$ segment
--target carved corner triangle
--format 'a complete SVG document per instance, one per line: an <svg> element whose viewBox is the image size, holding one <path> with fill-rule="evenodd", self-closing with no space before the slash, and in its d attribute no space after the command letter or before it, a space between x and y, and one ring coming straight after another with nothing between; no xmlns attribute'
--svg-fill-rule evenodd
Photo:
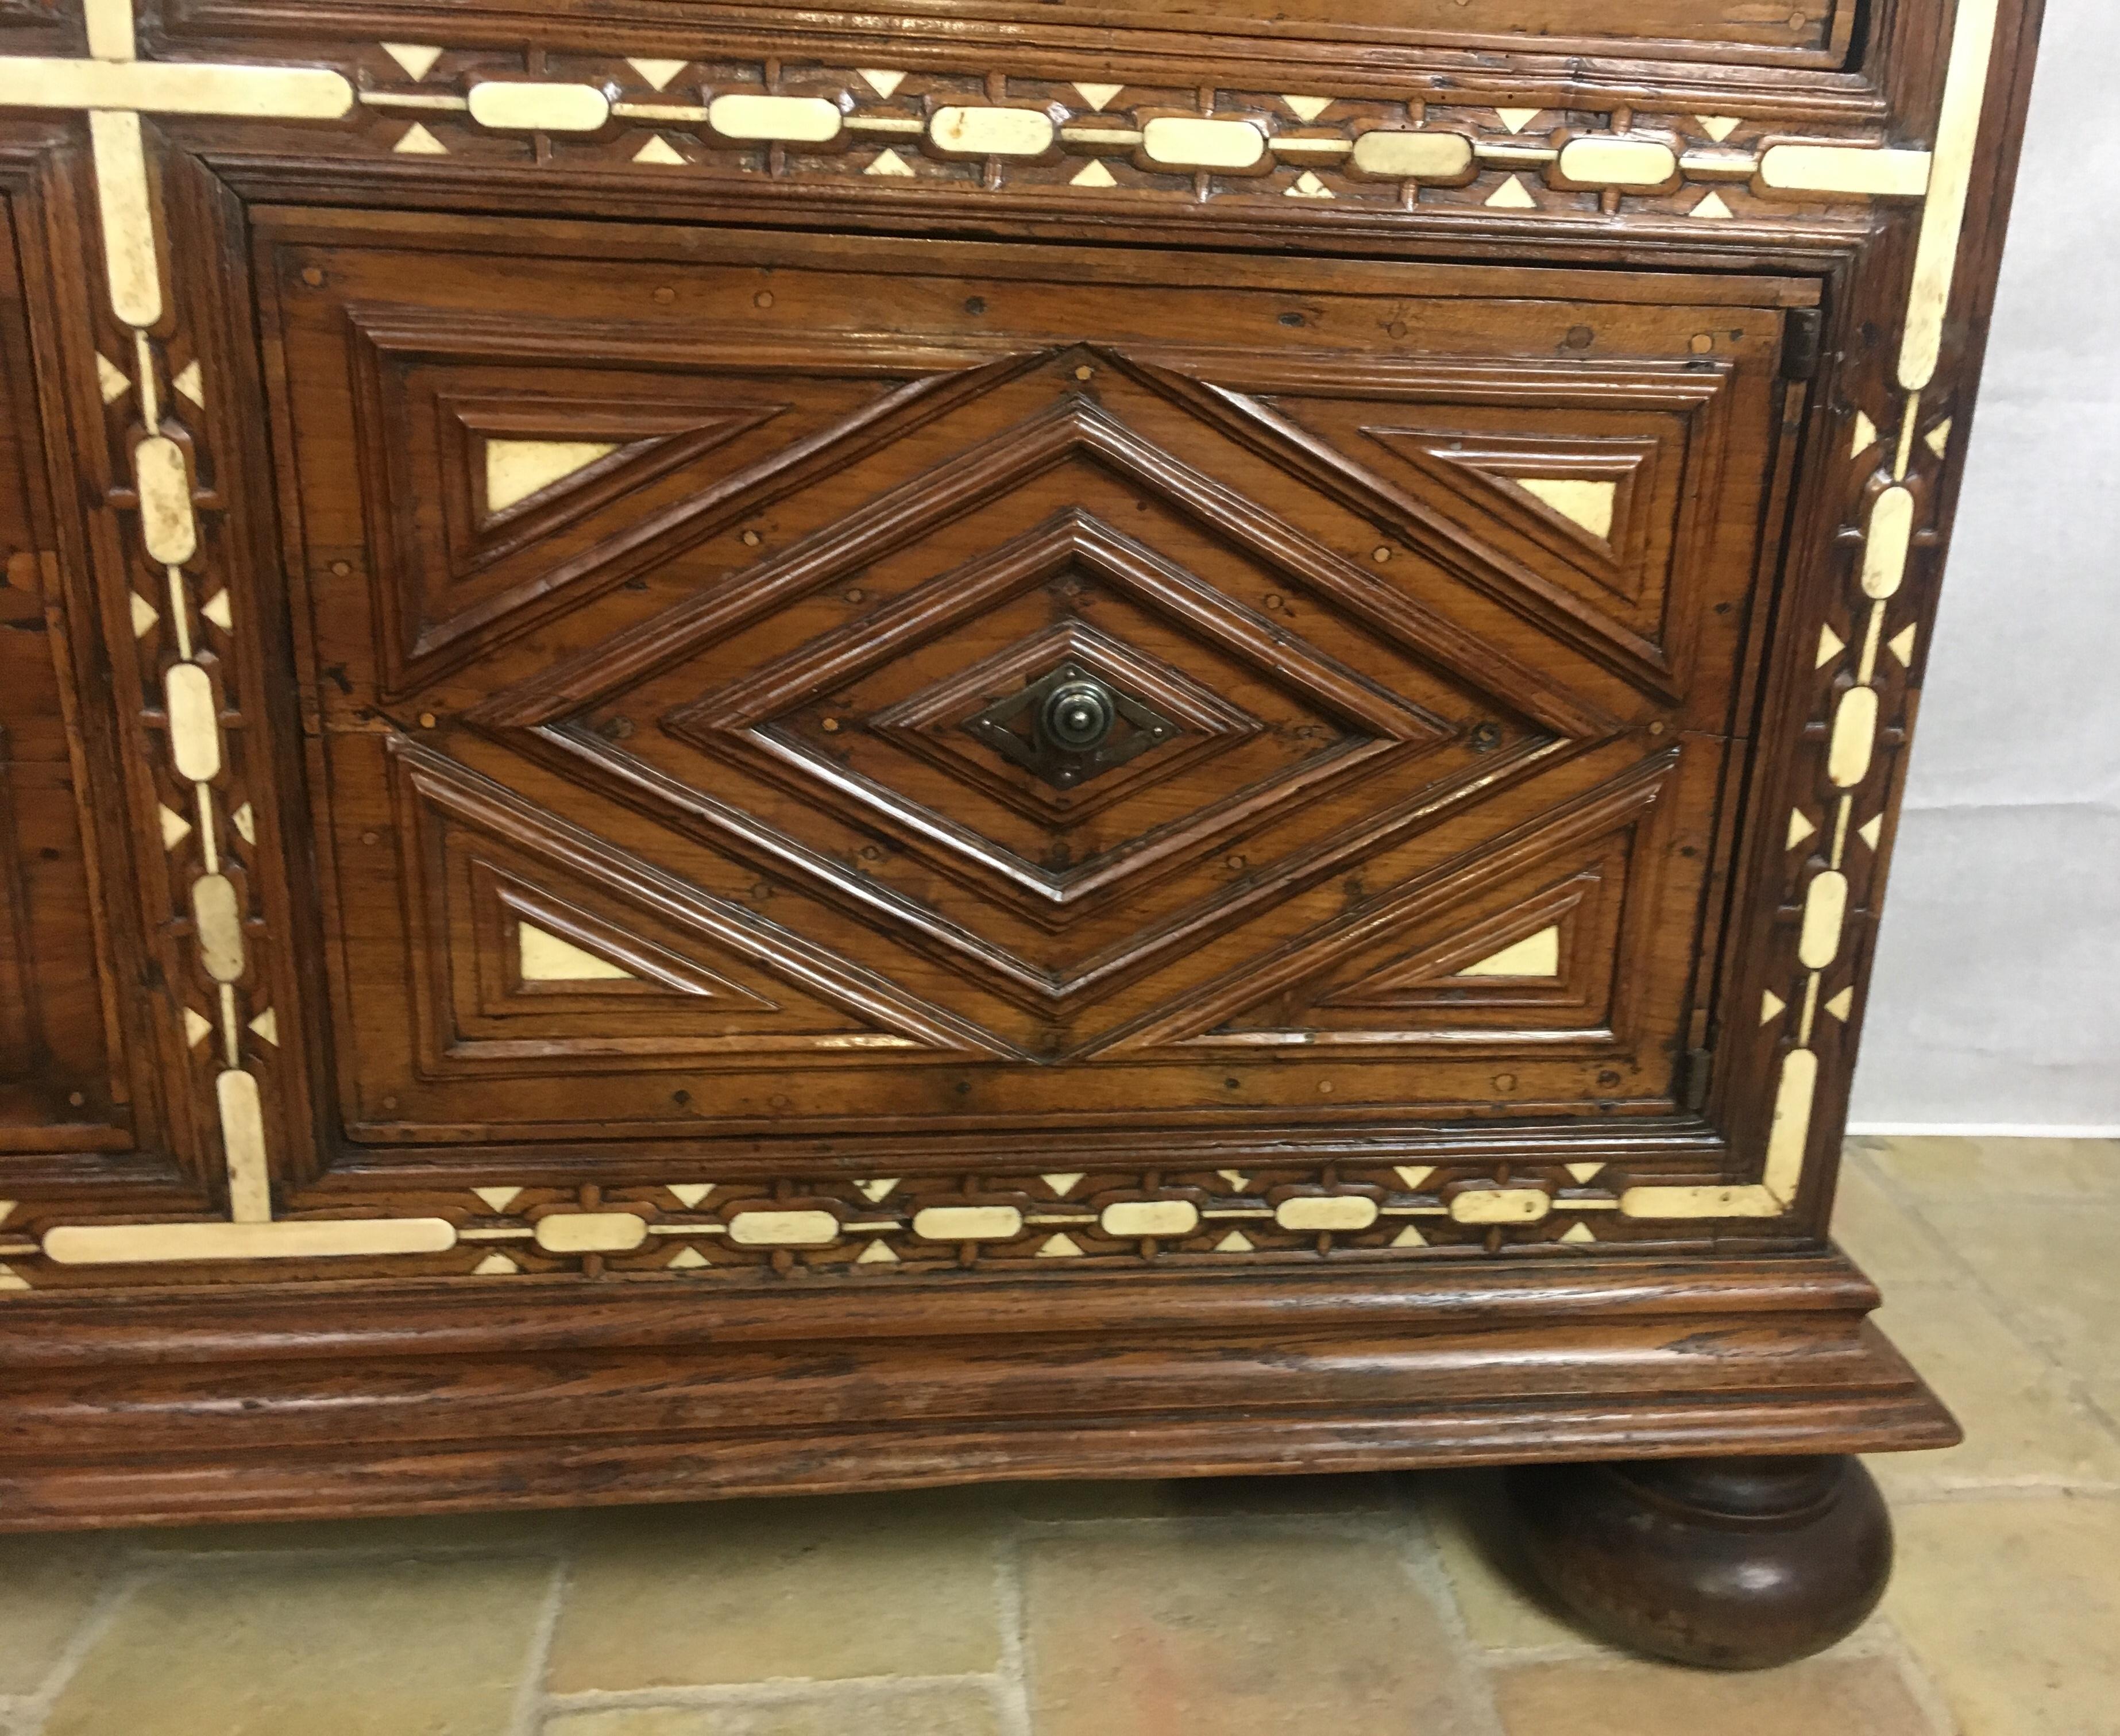
<svg viewBox="0 0 2120 1736"><path fill-rule="evenodd" d="M1304 420L1273 398L1274 383L1246 379L1240 389L1209 378L1216 365L1202 357L1201 378L1159 367L1167 392L1256 444L1262 435L1276 443L1276 460L1318 488L1396 532L1408 546L1515 610L1531 609L1545 628L1604 661L1616 654L1643 687L1669 700L1679 696L1669 659L1651 633L1656 623L1626 620L1624 611L1635 604L1626 580L1646 521L1633 508L1633 497L1645 493L1627 466L1573 460L1516 465L1527 474L1551 468L1555 480L1611 480L1615 485L1609 544L1507 477L1430 458L1424 449L1403 449L1378 436L1398 431L1362 426L1339 431L1318 422L1319 404L1373 411L1383 403L1365 395L1366 379L1351 375L1331 394L1307 382L1304 396L1312 412ZM1464 512L1464 503L1485 499L1486 512L1531 539L1530 550L1513 554ZM1511 671L1511 691L1527 695L1542 691L1541 681L1518 664ZM1593 733L1597 726L1579 718L1562 733ZM1681 393L1676 408L1690 408L1698 391ZM1448 510L1431 498L1433 489L1448 491ZM1426 377L1409 369L1406 383L1427 385ZM1524 441L1527 449L1550 449L1552 440ZM1374 454L1360 449L1365 436Z"/></svg>
<svg viewBox="0 0 2120 1736"><path fill-rule="evenodd" d="M500 919L495 929L514 930L506 979L510 988L528 1000L545 993L682 1000L717 1014L739 1011L769 1014L781 1010L776 1001L623 927L598 918L486 863L478 863L474 873L496 901Z"/></svg>
<svg viewBox="0 0 2120 1736"><path fill-rule="evenodd" d="M1427 1028L1455 1028L1467 1012L1495 1009L1523 1028L1548 1031L1599 1029L1622 961L1617 951L1639 829L1674 766L1666 755L1634 767L1527 830L1463 854L1296 938L1270 957L1250 961L1105 1044L1104 1053L1189 1054L1231 1045L1255 1056L1265 1042L1309 1050L1327 1028L1345 1041L1418 1043ZM1494 887L1519 889L1495 903Z"/></svg>
<svg viewBox="0 0 2120 1736"><path fill-rule="evenodd" d="M1515 437L1373 426L1362 431L1386 450L1423 468L1433 467L1485 495L1489 505L1519 525L1527 518L1548 533L1546 542L1609 589L1633 602L1622 567L1642 505L1643 483L1656 461L1656 443L1652 440L1529 432Z"/></svg>
<svg viewBox="0 0 2120 1736"><path fill-rule="evenodd" d="M524 983L518 958L501 958L500 996L488 991L486 1005L513 997L645 994L709 1014L779 1014L805 1007L833 1012L836 1034L788 1038L790 1050L843 1052L883 1048L956 1055L1015 1054L1001 1040L918 999L866 968L646 861L505 789L478 772L417 744L393 737L387 744L416 929L410 938L418 958L449 956L451 832L485 841L505 866L485 875L497 901L590 957L616 964L631 975ZM556 887L584 887L611 908L639 911L644 932L634 933L569 901ZM430 993L418 998L430 1023L430 1054L446 1049L450 1023ZM772 1045L746 1045L753 1059Z"/></svg>
<svg viewBox="0 0 2120 1736"><path fill-rule="evenodd" d="M1603 890L1604 875L1592 867L1540 890L1529 897L1318 997L1316 1006L1332 1008L1408 1009L1423 1005L1463 1008L1477 991L1533 986L1558 998L1580 986L1583 905Z"/></svg>
<svg viewBox="0 0 2120 1736"><path fill-rule="evenodd" d="M351 314L365 491L379 522L395 526L375 579L384 618L382 692L398 697L595 597L632 575L629 558L649 538L667 556L714 533L755 489L841 468L917 420L1030 365L1025 356L940 358L893 339L848 342L835 372L830 357L808 356L795 372L847 386L859 401L821 406L809 416L794 393L745 403L503 398L438 392L424 412L407 395L401 375L411 365L549 361L554 337L500 329L436 330L431 316L384 318L357 310ZM489 513L486 441L493 439L582 448L545 483ZM442 475L439 504L425 502L433 487L402 446L382 431L416 412L430 418ZM629 513L611 508L724 449L734 453L727 466L709 464L697 486L673 499L667 487ZM718 389L718 374L704 370L681 376L696 396ZM744 371L772 385L781 363L764 359ZM789 424L769 440L748 439L778 420Z"/></svg>
<svg viewBox="0 0 2120 1736"><path fill-rule="evenodd" d="M596 490L597 504L681 465L691 463L787 413L786 403L654 409L537 401L511 403L504 414L458 409L473 456L473 481L480 533L533 513L542 519L541 534L555 527L551 507L583 496L589 485L611 479L616 486Z"/></svg>

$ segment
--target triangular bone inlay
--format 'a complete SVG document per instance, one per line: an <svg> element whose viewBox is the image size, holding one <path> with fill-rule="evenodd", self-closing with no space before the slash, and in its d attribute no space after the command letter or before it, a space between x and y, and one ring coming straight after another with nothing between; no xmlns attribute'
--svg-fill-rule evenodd
<svg viewBox="0 0 2120 1736"><path fill-rule="evenodd" d="M520 975L524 981L567 981L638 980L635 972L526 921L518 921Z"/></svg>
<svg viewBox="0 0 2120 1736"><path fill-rule="evenodd" d="M1559 924L1550 925L1460 969L1455 975L1460 977L1555 978L1560 975L1561 934Z"/></svg>
<svg viewBox="0 0 2120 1736"><path fill-rule="evenodd" d="M616 442L490 439L486 443L486 505L489 514L500 514L610 455L619 449Z"/></svg>
<svg viewBox="0 0 2120 1736"><path fill-rule="evenodd" d="M1609 541L1615 517L1617 484L1606 481L1513 476L1510 479L1549 507L1601 541Z"/></svg>

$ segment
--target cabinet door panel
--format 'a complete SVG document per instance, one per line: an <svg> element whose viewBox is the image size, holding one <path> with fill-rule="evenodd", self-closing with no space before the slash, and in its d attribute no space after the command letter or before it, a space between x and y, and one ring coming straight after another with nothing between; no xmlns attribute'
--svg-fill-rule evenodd
<svg viewBox="0 0 2120 1736"><path fill-rule="evenodd" d="M1806 50L1812 54L1844 50L1853 33L1857 8L1851 0L1797 0L1768 6L1746 0L1509 0L1468 9L1462 0L1178 0L1157 9L1155 21L1175 28L1324 39L1574 50L1587 48L1657 57L1753 58ZM1142 14L1086 3L1020 7L997 0L991 5L948 7L955 16L1050 23L1143 25ZM829 0L830 9L853 10L848 0Z"/></svg>
<svg viewBox="0 0 2120 1736"><path fill-rule="evenodd" d="M123 1150L132 1146L132 1083L125 1071L95 873L95 823L79 723L72 617L48 517L38 510L42 479L35 394L12 224L0 211L0 547L6 556L0 583L0 1194L5 1194L9 1158L32 1161L47 1154Z"/></svg>
<svg viewBox="0 0 2120 1736"><path fill-rule="evenodd" d="M337 877L332 988L351 1040L342 1108L356 1138L383 1142L731 1133L814 1124L1052 1124L1104 1113L1404 1115L1496 1098L1528 1114L1669 1114L1713 944L1717 801L1745 731L1738 700L1792 286L1353 263L1286 265L1037 248L870 243L853 270L828 238L639 235L619 259L520 236L500 251L395 240L366 223L362 240L266 240L310 592L312 697L328 740L316 823ZM1068 751L1039 708L1075 683L1106 707L1094 752Z"/></svg>

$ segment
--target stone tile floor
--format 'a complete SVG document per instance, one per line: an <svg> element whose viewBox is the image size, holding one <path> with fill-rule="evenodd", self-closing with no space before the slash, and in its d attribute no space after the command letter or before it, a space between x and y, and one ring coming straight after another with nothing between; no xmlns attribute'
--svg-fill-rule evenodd
<svg viewBox="0 0 2120 1736"><path fill-rule="evenodd" d="M1481 1473L1039 1487L556 1515L247 1527L0 1542L0 1730L7 1736L2120 1736L2120 1142L1853 1141L1839 1207L1842 1240L1888 1290L1885 1325L1957 1409L1970 1437L1960 1450L1878 1462L1899 1524L1900 1566L1882 1613L1832 1653L1775 1673L1728 1678L1642 1664L1588 1644L1523 1588L1493 1535L1495 1480Z"/></svg>

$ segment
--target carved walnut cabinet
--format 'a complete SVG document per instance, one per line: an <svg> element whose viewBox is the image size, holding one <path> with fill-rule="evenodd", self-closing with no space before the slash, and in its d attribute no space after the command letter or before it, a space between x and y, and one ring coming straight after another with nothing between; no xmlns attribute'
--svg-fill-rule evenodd
<svg viewBox="0 0 2120 1736"><path fill-rule="evenodd" d="M987 1478L1734 1456L1762 1477L1954 1438L1949 1418L1864 1317L1876 1294L1825 1239L1837 1143L2031 58L2032 0L1208 0L1154 11L981 0L773 7L701 0L0 0L0 1524L30 1527L872 1487Z"/></svg>

